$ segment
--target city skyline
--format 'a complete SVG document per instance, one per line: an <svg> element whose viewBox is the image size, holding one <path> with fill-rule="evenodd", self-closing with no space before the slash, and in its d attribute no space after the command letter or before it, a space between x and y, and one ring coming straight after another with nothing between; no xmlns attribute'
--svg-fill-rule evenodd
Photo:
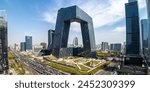
<svg viewBox="0 0 150 92"><path fill-rule="evenodd" d="M1 0L0 3L0 10L5 10L7 14L8 28L8 39L9 45L13 45L12 46L16 43L20 43L20 42L24 41L24 36L27 35L31 35L33 38L33 45L35 44L39 44L42 42L48 42L48 39L47 34L49 29L55 29L55 25L57 12L59 8L73 5L77 5L87 12L93 19L94 25L94 30L95 34L96 44L98 44L104 41L111 43L122 43L124 42L126 38L125 29L125 13L124 4L127 3L127 0L111 0L107 1L99 0L87 0L87 2L74 0L70 1L64 0L50 0L40 1L36 2L36 0L24 0L20 1L18 0L14 0L13 2L10 0ZM69 43L72 43L74 37L77 36L79 39L79 45L82 41L81 35L80 30L80 25L77 23L72 23L71 26L69 37ZM147 18L146 9L145 4L146 6L146 0L138 0L139 2L140 19ZM97 6L95 9L95 5Z"/></svg>

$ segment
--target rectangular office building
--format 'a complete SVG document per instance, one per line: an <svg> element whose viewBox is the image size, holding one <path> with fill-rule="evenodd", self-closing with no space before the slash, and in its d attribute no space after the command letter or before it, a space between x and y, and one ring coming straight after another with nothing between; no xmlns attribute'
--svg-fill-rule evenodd
<svg viewBox="0 0 150 92"><path fill-rule="evenodd" d="M126 20L126 52L125 63L123 64L127 65L138 66L142 66L143 62L142 64L143 60L142 62L143 58L141 56L142 48L141 50L140 34L139 18L139 15L138 4L137 0L130 0L128 1L130 2L125 4Z"/></svg>
<svg viewBox="0 0 150 92"><path fill-rule="evenodd" d="M135 1L130 0L131 2L125 4L126 16L126 55L131 55L129 56L134 55L140 55L140 34L139 19L138 4L138 3L139 2Z"/></svg>
<svg viewBox="0 0 150 92"><path fill-rule="evenodd" d="M143 54L147 56L148 54L148 20L147 19L143 19L141 20L141 24L142 38L142 42Z"/></svg>
<svg viewBox="0 0 150 92"><path fill-rule="evenodd" d="M32 36L25 36L26 48L27 52L29 50L32 50Z"/></svg>
<svg viewBox="0 0 150 92"><path fill-rule="evenodd" d="M26 51L26 43L25 42L21 42L20 45L20 51Z"/></svg>
<svg viewBox="0 0 150 92"><path fill-rule="evenodd" d="M149 36L150 34L150 0L146 0L147 5L147 9L148 19L148 28ZM150 36L148 38L148 50L149 50L148 54L150 55Z"/></svg>

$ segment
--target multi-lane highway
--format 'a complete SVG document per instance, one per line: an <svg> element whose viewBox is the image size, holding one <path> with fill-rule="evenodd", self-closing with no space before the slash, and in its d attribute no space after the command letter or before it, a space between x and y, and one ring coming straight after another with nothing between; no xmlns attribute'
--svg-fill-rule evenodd
<svg viewBox="0 0 150 92"><path fill-rule="evenodd" d="M66 74L62 72L53 68L49 67L46 65L37 61L26 58L22 57L20 57L20 61L24 62L28 67L32 68L41 74L48 75L63 75Z"/></svg>
<svg viewBox="0 0 150 92"><path fill-rule="evenodd" d="M39 73L39 74L48 75L63 75L67 74L61 71L48 66L45 64L41 62L28 58L21 55L20 54L20 53L12 51L12 54L13 52L18 61L21 61L19 62L24 63L25 67L29 69L27 70L33 70Z"/></svg>

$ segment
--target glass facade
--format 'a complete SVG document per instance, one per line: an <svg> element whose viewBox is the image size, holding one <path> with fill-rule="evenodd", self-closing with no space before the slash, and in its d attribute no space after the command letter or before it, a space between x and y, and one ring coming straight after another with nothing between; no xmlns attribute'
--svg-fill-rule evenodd
<svg viewBox="0 0 150 92"><path fill-rule="evenodd" d="M148 20L147 19L143 19L142 21L141 19L141 27L142 31L141 29L142 33L142 41L143 53L144 55L148 55Z"/></svg>
<svg viewBox="0 0 150 92"><path fill-rule="evenodd" d="M140 35L139 20L139 16L138 7L138 3L139 2L136 1L132 2L125 4L126 16L126 55L140 55Z"/></svg>
<svg viewBox="0 0 150 92"><path fill-rule="evenodd" d="M32 50L32 36L25 36L26 48L26 50Z"/></svg>
<svg viewBox="0 0 150 92"><path fill-rule="evenodd" d="M53 43L54 34L55 30L50 30L52 29L48 30L48 50L50 50L51 52Z"/></svg>
<svg viewBox="0 0 150 92"><path fill-rule="evenodd" d="M104 51L108 51L109 49L109 47L108 42L102 42L101 46L101 50Z"/></svg>
<svg viewBox="0 0 150 92"><path fill-rule="evenodd" d="M0 73L8 70L9 67L8 62L8 49L7 51L8 45L7 30L7 23L5 19L3 18L5 17L0 16Z"/></svg>
<svg viewBox="0 0 150 92"><path fill-rule="evenodd" d="M149 34L148 41L148 47L149 53L148 51L150 57L150 0L146 0L147 2L146 1L147 5L147 9L148 19L148 30Z"/></svg>
<svg viewBox="0 0 150 92"><path fill-rule="evenodd" d="M136 0L128 0L128 2L134 2L138 0Z"/></svg>
<svg viewBox="0 0 150 92"><path fill-rule="evenodd" d="M126 53L124 65L131 66L139 66L141 67L143 63L143 58L141 54L142 50L141 45L142 47L140 36L140 28L139 23L140 25L139 19L138 4L138 2L137 1L133 1L125 4L126 18Z"/></svg>
<svg viewBox="0 0 150 92"><path fill-rule="evenodd" d="M26 43L25 42L21 42L20 45L20 51L26 51Z"/></svg>
<svg viewBox="0 0 150 92"><path fill-rule="evenodd" d="M96 50L95 39L93 24L92 18L85 12L82 10L77 6L70 6L72 7L62 8L58 11L58 12L56 24L55 29L53 44L53 49L52 54L57 57L71 56L70 55L70 53L62 54L60 53L66 52L62 50L65 48L67 48L68 39L69 35L70 23L73 22L79 22L81 26L81 29L83 41L83 48L84 50L82 51L87 53L85 54L89 54L89 53L94 51ZM67 52L69 52L68 50Z"/></svg>
<svg viewBox="0 0 150 92"><path fill-rule="evenodd" d="M122 46L122 44L120 43L116 43L114 44L110 44L110 50L113 51L117 52L121 52Z"/></svg>

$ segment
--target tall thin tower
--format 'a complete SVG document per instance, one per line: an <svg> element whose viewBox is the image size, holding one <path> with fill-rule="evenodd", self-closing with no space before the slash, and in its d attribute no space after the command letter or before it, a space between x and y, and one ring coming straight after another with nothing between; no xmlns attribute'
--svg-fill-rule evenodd
<svg viewBox="0 0 150 92"><path fill-rule="evenodd" d="M0 11L0 73L7 73L9 68L8 61L8 49L7 51L8 45L7 30L7 23L5 18L7 17L5 16L5 14L6 16L5 11Z"/></svg>
<svg viewBox="0 0 150 92"><path fill-rule="evenodd" d="M148 41L148 48L149 52L148 53L150 57L150 0L146 0L147 8L148 20L148 30L149 34Z"/></svg>
<svg viewBox="0 0 150 92"><path fill-rule="evenodd" d="M125 4L126 20L126 57L128 58L125 58L125 65L131 65L138 66L142 66L142 62L141 53L142 52L140 39L140 32L139 19L139 15L138 4L137 0L130 0L128 1L130 2Z"/></svg>

